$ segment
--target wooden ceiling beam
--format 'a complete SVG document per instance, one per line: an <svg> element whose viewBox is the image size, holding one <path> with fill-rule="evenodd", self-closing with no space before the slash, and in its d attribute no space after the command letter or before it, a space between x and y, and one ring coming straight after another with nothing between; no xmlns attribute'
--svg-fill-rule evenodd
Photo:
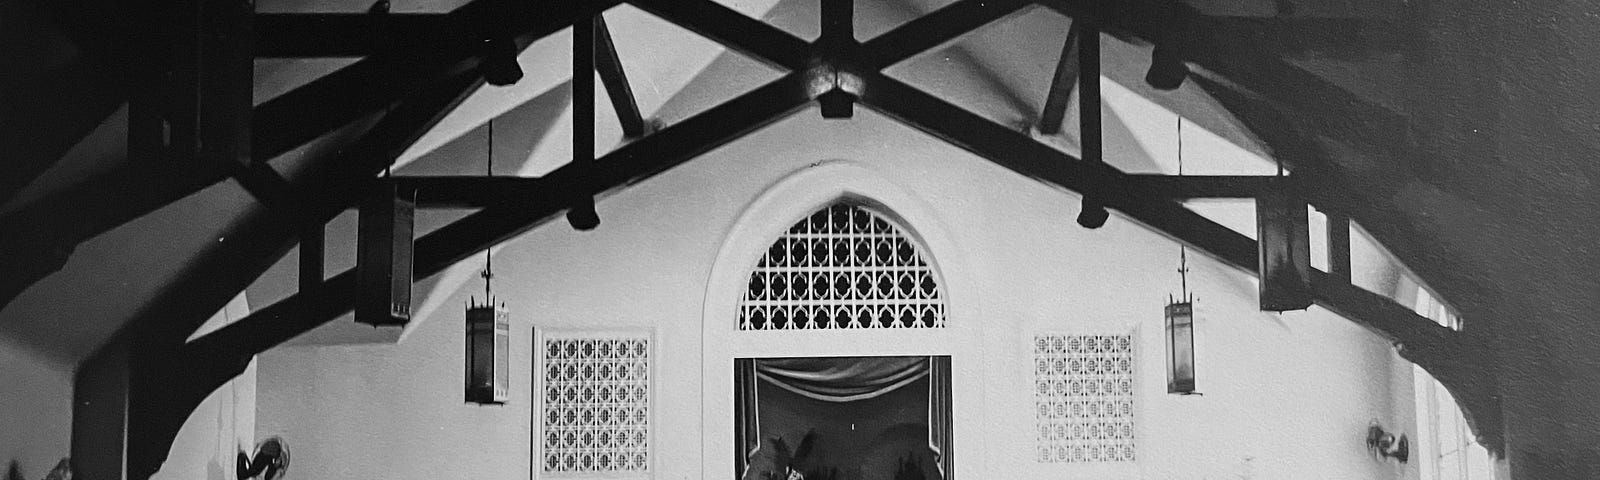
<svg viewBox="0 0 1600 480"><path fill-rule="evenodd" d="M596 15L594 21L595 37L594 41L595 55L595 66L618 118L625 138L637 138L645 135L647 127L638 106L624 67L616 49L614 41L603 15Z"/></svg>
<svg viewBox="0 0 1600 480"><path fill-rule="evenodd" d="M1270 188L1277 182L1287 181L1287 177L1240 175L1174 175L1152 174L1127 174L1123 176L1128 191L1133 194L1153 198L1179 199L1220 198L1253 199Z"/></svg>
<svg viewBox="0 0 1600 480"><path fill-rule="evenodd" d="M404 191L415 191L418 208L441 209L462 209L483 208L493 205L539 195L538 191L558 188L545 178L498 176L471 176L467 175L429 176L396 175L391 177ZM1224 176L1137 174L1126 174L1125 179L1128 194L1177 200L1207 198L1251 199L1285 177L1263 176Z"/></svg>
<svg viewBox="0 0 1600 480"><path fill-rule="evenodd" d="M539 179L513 181L502 185L524 188L518 196L497 201L477 212L417 239L414 267L417 279L427 278L476 253L550 221L568 207L571 198L581 195L604 197L684 163L701 154L780 119L804 107L809 101L804 75L794 73L622 147L591 163L570 163ZM249 316L190 343L193 350L211 356L258 354L350 311L355 287L355 272L350 269L330 279L318 289L300 293L256 311ZM434 179L426 182L471 182L466 179Z"/></svg>
<svg viewBox="0 0 1600 480"><path fill-rule="evenodd" d="M977 115L881 74L861 73L868 85L862 98L863 104L934 136L1023 175L1082 194L1103 199L1105 205L1122 212L1130 218L1211 255L1229 265L1253 273L1257 270L1257 250L1255 241L1196 213L1169 199L1144 195L1135 186L1139 181L1105 164L1078 159L1030 139L1024 134L989 121ZM1363 302L1382 302L1384 306L1344 305L1354 295L1327 282L1319 282L1318 291L1331 293L1317 298L1318 303L1336 311L1350 312L1359 315L1349 318L1402 345L1431 346L1458 335L1384 297L1373 294Z"/></svg>
<svg viewBox="0 0 1600 480"><path fill-rule="evenodd" d="M1077 48L1077 83L1079 106L1079 139L1084 162L1103 163L1102 104L1100 78L1101 74L1101 61L1100 28L1089 20L1074 21L1073 27L1078 31Z"/></svg>
<svg viewBox="0 0 1600 480"><path fill-rule="evenodd" d="M867 84L862 104L1025 176L1094 197L1132 219L1253 275L1257 270L1256 241L1220 225L1168 199L1143 195L1133 186L1140 182L1102 163L1081 160L1030 139L1026 135L999 125L879 73L860 73ZM1416 313L1389 298L1352 285L1341 277L1313 270L1311 286L1315 303L1393 342L1401 355L1429 372L1450 390L1467 409L1474 430L1493 452L1503 448L1498 400L1486 386L1490 369L1464 354L1464 336Z"/></svg>
<svg viewBox="0 0 1600 480"><path fill-rule="evenodd" d="M629 0L630 3L645 11L773 67L793 72L806 70L813 55L813 48L809 43L769 24L708 0Z"/></svg>
<svg viewBox="0 0 1600 480"><path fill-rule="evenodd" d="M577 18L589 18L618 2L614 0L590 2L569 0L551 4L538 14L518 10L504 11L492 10L496 0L476 0L451 13L445 23L476 24L478 18L498 15L506 17L503 28L485 22L479 29L462 28L435 32L419 38L417 43L392 46L380 54L371 56L263 103L256 108L256 145L252 157L257 161L269 160L331 131L387 106L395 100L428 84L430 80L454 71L475 66L482 51L482 41L490 32L499 28L511 29L519 51L536 40L568 27ZM528 2L508 2L518 6ZM522 20L523 15L535 19Z"/></svg>
<svg viewBox="0 0 1600 480"><path fill-rule="evenodd" d="M816 43L826 50L839 51L845 49L856 43L854 28L854 0L820 0L820 34Z"/></svg>
<svg viewBox="0 0 1600 480"><path fill-rule="evenodd" d="M482 29L476 28L461 16L448 14L411 14L259 13L255 15L256 29L255 57L263 58L286 57L363 57L382 53L400 47L414 47L439 38L441 34L449 32L469 32Z"/></svg>
<svg viewBox="0 0 1600 480"><path fill-rule="evenodd" d="M1032 4L1026 0L960 0L863 42L859 55L862 69L880 70L919 54L955 40L961 36L1019 11Z"/></svg>
<svg viewBox="0 0 1600 480"><path fill-rule="evenodd" d="M596 75L597 23L592 19L581 19L573 24L572 81L571 85L573 110L572 146L573 150L572 164L579 165L592 164L595 160L596 143L595 138L595 114L597 98L594 79ZM588 195L576 195L571 198L566 216L570 227L584 232L596 228L600 222L593 197Z"/></svg>
<svg viewBox="0 0 1600 480"><path fill-rule="evenodd" d="M266 208L247 213L221 237L231 241L215 243L192 259L173 282L138 312L125 331L132 335L134 350L145 356L132 367L128 437L128 478L143 480L158 471L179 428L206 394L241 373L253 354L230 350L196 351L184 341L206 320L247 287L289 249L305 224L329 221L351 203L358 186L371 179L482 82L475 71L468 70L439 83L402 102L352 147L310 167L300 175L309 180L294 189L298 209Z"/></svg>
<svg viewBox="0 0 1600 480"><path fill-rule="evenodd" d="M135 162L33 202L29 206L0 217L0 249L11 251L54 252L0 265L0 306L8 302L35 281L61 268L76 244L242 173L241 166L214 162L186 165L179 170L153 162ZM251 112L250 157L255 163L266 161L393 104L398 100L477 66L476 32L435 32L440 42L400 47L364 59L255 107ZM520 49L568 25L578 16L591 16L619 2L612 0L581 2L572 0L546 7L542 15L508 15L509 26L487 28L511 28ZM449 15L485 16L497 11L490 0L476 0Z"/></svg>
<svg viewBox="0 0 1600 480"><path fill-rule="evenodd" d="M1338 213L1327 213L1326 218L1326 226L1328 242L1327 252L1328 256L1329 273L1337 280L1347 284L1352 283L1351 223L1348 217Z"/></svg>
<svg viewBox="0 0 1600 480"><path fill-rule="evenodd" d="M474 68L457 72L401 102L347 151L307 166L300 174L302 185L284 183L266 164L251 161L252 65L251 46L252 1L204 2L185 0L146 13L141 29L157 30L138 35L141 64L130 103L129 150L135 167L175 174L187 167L239 172L241 181L255 194L273 200L269 207L247 210L221 235L180 268L177 278L141 308L122 330L130 342L123 469L131 480L147 480L160 470L182 425L207 394L248 367L249 356L226 355L197 359L182 355L187 337L271 266L287 250L308 217L324 222L341 212L351 186L375 174L475 88L479 79ZM177 34L161 33L163 26Z"/></svg>
<svg viewBox="0 0 1600 480"><path fill-rule="evenodd" d="M1079 22L1073 22L1068 31L1046 98L1038 123L1038 129L1041 134L1051 135L1060 133L1068 101L1080 74L1079 69L1077 48L1080 26Z"/></svg>
<svg viewBox="0 0 1600 480"><path fill-rule="evenodd" d="M507 176L424 176L396 175L391 177L399 186L400 190L416 192L417 208L463 209L484 208L495 204L539 195L539 191L557 188L548 181L542 178Z"/></svg>

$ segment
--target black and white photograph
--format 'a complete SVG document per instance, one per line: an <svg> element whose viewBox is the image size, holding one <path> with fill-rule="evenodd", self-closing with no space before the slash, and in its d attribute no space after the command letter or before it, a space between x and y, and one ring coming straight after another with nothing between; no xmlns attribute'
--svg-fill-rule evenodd
<svg viewBox="0 0 1600 480"><path fill-rule="evenodd" d="M8 480L1600 480L1600 3L1579 0L0 0L0 467Z"/></svg>

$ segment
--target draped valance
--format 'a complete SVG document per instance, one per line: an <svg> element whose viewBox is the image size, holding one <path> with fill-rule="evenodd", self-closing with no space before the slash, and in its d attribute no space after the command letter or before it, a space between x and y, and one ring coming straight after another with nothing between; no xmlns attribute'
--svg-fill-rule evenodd
<svg viewBox="0 0 1600 480"><path fill-rule="evenodd" d="M831 358L803 358L759 359L755 364L758 378L800 395L820 401L841 402L870 399L904 386L927 376L929 371L928 357L881 357L849 361Z"/></svg>

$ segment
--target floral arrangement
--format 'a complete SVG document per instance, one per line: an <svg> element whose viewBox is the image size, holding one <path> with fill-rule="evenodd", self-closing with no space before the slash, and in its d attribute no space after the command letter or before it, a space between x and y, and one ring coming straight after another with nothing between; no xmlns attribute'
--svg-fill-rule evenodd
<svg viewBox="0 0 1600 480"><path fill-rule="evenodd" d="M835 480L839 478L838 469L820 466L810 457L816 437L815 431L808 431L792 450L782 437L770 438L770 452L768 465L754 468L747 478L755 480Z"/></svg>
<svg viewBox="0 0 1600 480"><path fill-rule="evenodd" d="M838 468L820 465L818 461L811 456L817 437L814 431L808 431L792 449L782 437L774 437L769 439L763 462L752 463L751 470L743 477L747 480L845 480ZM892 478L896 480L928 480L927 476L914 453L908 452L906 456L899 458L895 473Z"/></svg>

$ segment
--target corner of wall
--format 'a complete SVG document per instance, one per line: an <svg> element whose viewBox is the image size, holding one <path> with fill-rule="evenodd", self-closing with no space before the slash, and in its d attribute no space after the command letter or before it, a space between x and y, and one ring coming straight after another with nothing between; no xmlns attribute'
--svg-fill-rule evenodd
<svg viewBox="0 0 1600 480"><path fill-rule="evenodd" d="M0 413L0 444L0 462L15 462L25 477L41 477L61 459L69 456L72 426L73 382L73 368L54 358L0 335Z"/></svg>

